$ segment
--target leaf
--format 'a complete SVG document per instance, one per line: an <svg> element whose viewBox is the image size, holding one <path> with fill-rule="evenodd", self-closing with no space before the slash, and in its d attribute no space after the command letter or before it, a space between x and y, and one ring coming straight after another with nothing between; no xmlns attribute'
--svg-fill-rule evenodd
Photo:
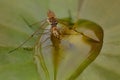
<svg viewBox="0 0 120 80"><path fill-rule="evenodd" d="M102 28L98 25L94 23L87 20L83 20L79 19L74 25L69 25L69 23L65 22L65 20L61 21L63 20L58 21L63 25L60 26L63 26L59 28L61 33L61 39L56 38L54 35L48 35L48 34L40 36L36 45L35 44L35 48L36 64L40 66L37 67L39 72L40 72L41 80L48 80L46 79L55 80L53 79L62 80L75 80L90 63L95 60L95 59L99 54L102 46L103 40L103 32ZM92 33L87 34L85 34L89 32L86 32L87 30L92 31L95 36L91 35L93 36L89 35ZM68 25L62 24L63 23L67 23ZM74 62L74 65L70 65L73 64ZM97 37L97 39L94 38Z"/></svg>
<svg viewBox="0 0 120 80"><path fill-rule="evenodd" d="M34 32L20 17L20 15L24 16L27 20L28 22L32 24L36 22L40 21L46 18L46 13L48 9L48 8L53 10L59 18L64 17L68 17L68 11L70 10L72 17L76 18L77 13L77 0L74 1L70 0L65 0L67 1L61 0L57 1L59 0L54 1L50 0L51 1L43 0L35 0L37 1L29 0L20 0L22 1L14 0L10 0L12 1L6 0L1 0L0 3L0 11L1 9L0 18L0 61L1 59L0 68L0 80L33 80L38 79L38 76L33 60L32 61L33 55L30 53L34 53L31 51L27 51L22 48L24 48L28 47L28 48L32 46L36 40L34 38L20 49L9 55L6 53L10 50L15 48L28 37ZM97 1L93 0L89 1L85 0L82 5L82 7L80 13L80 18L82 18L90 20L95 22L101 25L103 28L105 32L104 42L103 47L101 53L98 57L88 68L84 70L83 74L77 79L80 80L114 80L112 79L119 80L120 78L120 73L119 66L120 68L119 61L119 55L120 41L119 36L120 34L119 29L120 31L119 22L120 20L119 13L120 15L119 6L120 1L118 0L115 1L111 0L105 0L107 1L101 0Z"/></svg>

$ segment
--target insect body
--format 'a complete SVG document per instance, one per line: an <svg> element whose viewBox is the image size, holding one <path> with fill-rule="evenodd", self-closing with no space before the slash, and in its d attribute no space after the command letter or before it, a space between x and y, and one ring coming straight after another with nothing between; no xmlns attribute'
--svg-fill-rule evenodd
<svg viewBox="0 0 120 80"><path fill-rule="evenodd" d="M60 33L58 29L57 30L57 26L58 22L56 17L55 16L54 12L53 12L49 10L47 14L48 19L47 20L47 21L51 26L50 30L52 35L57 38L60 39ZM33 35L35 35L40 32L38 31L43 28L42 27L46 24L46 20L33 34L29 37L21 44L16 48L8 52L9 53L10 53L18 49L22 46L30 39L33 37L35 36ZM27 22L23 17L23 19L27 24Z"/></svg>
<svg viewBox="0 0 120 80"><path fill-rule="evenodd" d="M60 33L57 28L58 21L57 20L55 17L55 15L52 11L48 11L48 15L47 13L48 17L48 21L47 19L48 22L51 26L51 32L56 38L60 39Z"/></svg>

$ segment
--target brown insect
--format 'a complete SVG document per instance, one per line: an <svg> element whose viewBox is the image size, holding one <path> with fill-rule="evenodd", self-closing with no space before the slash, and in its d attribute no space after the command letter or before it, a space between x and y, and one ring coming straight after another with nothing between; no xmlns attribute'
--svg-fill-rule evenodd
<svg viewBox="0 0 120 80"><path fill-rule="evenodd" d="M53 12L49 10L47 15L48 17L47 22L48 20L48 22L51 26L51 32L56 38L60 39L60 33L58 29L57 28L58 21L57 20L55 16L54 12Z"/></svg>
<svg viewBox="0 0 120 80"><path fill-rule="evenodd" d="M51 25L50 31L52 35L58 39L60 39L60 33L58 29L57 28L58 22L56 17L54 13L54 11L53 13L50 9L47 14L47 18L48 16L47 20L34 32L30 37L27 38L29 39L27 39L21 44L16 48L8 52L9 53L10 53L18 49L22 46L30 39L35 35L40 32L38 31L43 28L40 28L45 25L46 22L47 21L49 24L50 25Z"/></svg>

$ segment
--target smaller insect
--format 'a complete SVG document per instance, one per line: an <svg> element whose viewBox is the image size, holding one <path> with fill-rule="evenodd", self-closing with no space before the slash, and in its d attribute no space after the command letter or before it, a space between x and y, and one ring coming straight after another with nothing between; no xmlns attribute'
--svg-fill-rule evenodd
<svg viewBox="0 0 120 80"><path fill-rule="evenodd" d="M34 32L30 37L27 38L29 39L27 39L20 45L16 48L8 52L9 53L10 53L18 49L22 46L30 39L36 34L38 33L40 29L43 29L41 27L45 25L46 22L47 21L49 24L50 25L51 25L50 31L52 35L58 39L60 39L60 33L58 29L57 30L57 26L58 22L56 17L54 13L54 11L53 13L50 9L47 14L47 18L48 16L47 20Z"/></svg>
<svg viewBox="0 0 120 80"><path fill-rule="evenodd" d="M58 29L57 28L58 21L57 20L55 16L54 12L53 12L49 10L47 15L48 17L47 22L48 20L48 22L51 26L51 32L56 38L60 39L60 33Z"/></svg>

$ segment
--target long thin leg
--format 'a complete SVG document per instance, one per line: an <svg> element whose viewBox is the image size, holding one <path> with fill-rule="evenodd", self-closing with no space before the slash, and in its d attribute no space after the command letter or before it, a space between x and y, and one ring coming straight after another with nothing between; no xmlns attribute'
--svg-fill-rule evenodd
<svg viewBox="0 0 120 80"><path fill-rule="evenodd" d="M48 22L45 20L43 20L39 22L34 23L29 25L28 23L24 18L24 20L30 27L38 23L44 23L44 21ZM41 27L40 26L41 30L51 30L49 29L45 29Z"/></svg>
<svg viewBox="0 0 120 80"><path fill-rule="evenodd" d="M8 53L12 53L14 51L18 49L22 46L34 36L41 28L42 27L46 24L46 20L33 34L29 37L21 44L16 48L8 52Z"/></svg>
<svg viewBox="0 0 120 80"><path fill-rule="evenodd" d="M36 24L44 22L46 19L43 20L38 22L36 22L30 25L31 26L35 25ZM23 16L22 18L25 20Z"/></svg>

